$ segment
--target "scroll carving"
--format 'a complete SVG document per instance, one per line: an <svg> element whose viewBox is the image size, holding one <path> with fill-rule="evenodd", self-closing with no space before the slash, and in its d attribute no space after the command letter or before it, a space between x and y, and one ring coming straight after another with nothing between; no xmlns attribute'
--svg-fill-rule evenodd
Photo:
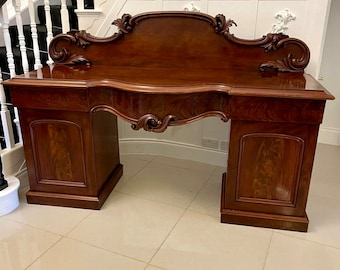
<svg viewBox="0 0 340 270"><path fill-rule="evenodd" d="M78 34L82 32L74 32L66 35L60 35L53 39L50 44L50 48L49 52L52 59L57 63L61 62L65 64L78 64L82 63L87 64L91 63L87 59L83 57L83 55L72 54L69 50L64 47L59 51L57 50L56 45L58 41L62 40L66 41L70 44L74 44L78 46L86 47L89 43L84 41L83 39L79 39L79 35Z"/></svg>
<svg viewBox="0 0 340 270"><path fill-rule="evenodd" d="M172 115L167 115L163 120L159 120L158 117L152 114L147 114L138 119L138 120L136 124L132 124L131 126L134 130L138 130L142 128L146 131L150 131L158 133L164 132L171 121L175 121L176 117Z"/></svg>
<svg viewBox="0 0 340 270"><path fill-rule="evenodd" d="M72 46L78 47L84 49L93 43L104 43L112 41L118 39L122 36L121 32L117 33L110 37L106 38L99 38L91 35L87 33L83 30L84 31L71 31L66 34L60 34L55 37L51 42L49 48L49 54L56 64L61 64L72 65L83 64L90 65L92 62L81 54L79 54L77 49L74 53L71 52ZM65 46L66 41L66 44L71 46ZM59 46L59 43L63 45Z"/></svg>
<svg viewBox="0 0 340 270"><path fill-rule="evenodd" d="M228 19L227 21L223 14L220 14L215 17L216 22L215 27L215 31L224 35L226 39L232 42L240 45L255 46L259 46L263 48L266 53L268 53L271 51L276 51L284 47L289 44L294 44L299 48L300 52L300 56L298 56L293 53L289 53L282 59L276 59L267 61L261 64L259 68L260 71L263 71L267 68L272 68L278 71L283 72L303 72L304 68L308 65L310 57L310 52L308 47L305 43L300 40L293 38L289 38L289 36L281 33L270 33L266 35L259 39L254 40L250 40L242 39L236 37L229 32L229 28L233 25L238 26L233 20Z"/></svg>
<svg viewBox="0 0 340 270"><path fill-rule="evenodd" d="M268 34L268 36L272 36L272 41L267 44L263 46L268 53L271 50L277 50L284 47L289 44L293 44L297 46L301 51L301 56L297 57L294 53L289 53L287 56L280 60L280 59L268 61L261 64L260 69L262 72L266 68L273 68L279 71L284 72L302 72L309 62L310 57L310 53L307 45L300 40L292 38L282 34Z"/></svg>
<svg viewBox="0 0 340 270"><path fill-rule="evenodd" d="M170 114L164 116L162 120L161 118L155 114L151 113L144 114L140 112L136 111L126 110L122 107L118 108L117 104L106 105L102 104L94 106L90 111L94 113L100 111L105 111L117 116L132 124L131 125L132 129L137 130L142 128L147 131L158 133L162 133L166 130L168 126L175 126L182 125L196 121L203 118L208 117L214 116L219 117L222 121L227 122L229 118L224 112L220 111L207 111L203 113L190 115L181 118L177 116ZM174 107L173 110L177 111ZM135 118L137 114L137 118Z"/></svg>
<svg viewBox="0 0 340 270"><path fill-rule="evenodd" d="M215 17L196 12L150 12L132 16L129 14L125 14L120 18L115 20L113 24L117 26L119 31L110 37L104 38L100 38L92 36L83 31L74 31L67 34L62 34L55 37L50 44L50 53L51 57L56 63L69 64L69 65L82 64L90 65L92 60L88 59L95 50L97 55L102 53L101 48L99 43L105 43L114 42L126 35L132 35L137 24L141 24L137 30L142 32L146 37L150 31L142 26L142 21L150 19L155 19L153 29L157 31L178 31L179 35L182 29L174 29L171 22L165 27L163 23L158 30L157 21L163 18L171 18L175 20L187 19L191 19L192 25L192 29L189 24L185 24L191 32L199 31L196 26L197 21L202 21L207 23L213 27L214 31L217 35L223 35L226 40L235 45L229 49L237 51L239 55L250 52L250 56L245 65L256 65L259 70L274 69L280 72L303 72L309 61L310 57L310 53L306 44L299 40L280 33L270 33L258 39L250 40L238 38L230 33L230 28L237 25L232 19L227 20L224 15L219 14ZM138 40L136 40L135 55L141 55L142 52L138 51ZM197 33L198 38L201 34L209 35L212 33L208 31L205 33ZM262 48L265 54L255 51L257 48ZM97 46L95 49L87 50L88 46ZM150 45L154 42L153 37L149 37ZM148 39L143 39L145 43ZM121 52L120 57L124 57ZM101 57L103 62L105 57ZM209 45L206 50L209 50ZM131 55L126 56L131 58ZM112 48L114 51L114 44ZM125 46L120 44L119 46Z"/></svg>

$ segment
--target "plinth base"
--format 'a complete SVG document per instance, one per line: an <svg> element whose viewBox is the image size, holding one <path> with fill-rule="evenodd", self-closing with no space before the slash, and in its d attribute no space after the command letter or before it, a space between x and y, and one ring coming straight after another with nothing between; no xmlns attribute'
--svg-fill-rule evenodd
<svg viewBox="0 0 340 270"><path fill-rule="evenodd" d="M80 208L99 210L107 198L110 194L113 189L118 182L123 172L123 165L119 164L111 176L106 182L101 190L97 196L92 196L69 194L54 193L50 192L33 191L31 190L26 193L27 201L29 203L35 204L50 205Z"/></svg>
<svg viewBox="0 0 340 270"><path fill-rule="evenodd" d="M225 203L225 192L226 178L226 174L223 174L222 181L221 207L221 222L226 223L244 225L277 229L290 230L292 231L307 232L309 222L308 218L306 214L302 217L272 214L252 211L253 212L227 208L229 207Z"/></svg>
<svg viewBox="0 0 340 270"><path fill-rule="evenodd" d="M19 190L20 183L19 179L13 176L6 176L6 179L8 183L8 187L0 191L0 216L6 215L16 209L19 205L18 188Z"/></svg>
<svg viewBox="0 0 340 270"><path fill-rule="evenodd" d="M309 221L307 216L303 217L295 217L275 215L269 214L249 212L244 211L230 210L223 210L221 213L221 222L226 223L242 225L248 225L252 226L269 228L296 231L303 232L307 232L308 226Z"/></svg>

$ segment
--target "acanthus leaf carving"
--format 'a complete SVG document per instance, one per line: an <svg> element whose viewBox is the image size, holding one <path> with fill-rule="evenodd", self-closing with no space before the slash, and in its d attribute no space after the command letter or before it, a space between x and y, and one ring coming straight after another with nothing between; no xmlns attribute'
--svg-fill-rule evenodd
<svg viewBox="0 0 340 270"><path fill-rule="evenodd" d="M226 34L224 35L230 34L229 32L229 28L233 25L237 26L237 25L234 21L230 19L226 20L225 16L222 14L218 14L215 18L215 24L214 26L216 33Z"/></svg>
<svg viewBox="0 0 340 270"><path fill-rule="evenodd" d="M289 44L292 44L298 47L299 51L299 55L295 55L294 53L288 52L284 58L280 59L276 59L267 61L263 63L259 66L259 70L263 71L267 68L271 68L275 69L280 72L303 72L305 68L309 62L310 56L310 52L308 47L305 43L298 39L293 38L289 38L289 36L281 33L275 34L270 33L266 35L259 39L253 40L240 39L229 33L229 27L224 27L228 30L223 31L223 29L220 33L224 34L226 39L232 42L240 45L257 46L264 48L265 53L269 53L272 51L277 51L283 48Z"/></svg>
<svg viewBox="0 0 340 270"><path fill-rule="evenodd" d="M86 34L84 31L78 32L80 31L74 31L73 34L74 32L75 41L75 45L78 46L85 48L90 44L87 40L84 39L86 38L84 38Z"/></svg>
<svg viewBox="0 0 340 270"><path fill-rule="evenodd" d="M293 53L288 53L287 56L282 59L272 60L262 63L260 67L260 71L262 71L266 68L273 68L281 72L302 72L307 65L309 61L310 57L310 52L306 44L300 40L292 38L289 38L289 36L282 34L268 34L268 36L272 36L272 41L264 46L266 52L269 52L271 50L277 50L284 47L289 44L293 44L297 46L301 51L301 55L299 57Z"/></svg>
<svg viewBox="0 0 340 270"><path fill-rule="evenodd" d="M280 48L279 43L281 40L289 38L288 36L281 33L277 34L268 34L267 36L266 43L260 46L264 48L265 52L269 52L272 50L277 50Z"/></svg>
<svg viewBox="0 0 340 270"><path fill-rule="evenodd" d="M133 28L134 25L131 19L133 17L129 14L123 14L122 18L116 19L112 24L118 27L119 30L126 34L131 32Z"/></svg>
<svg viewBox="0 0 340 270"><path fill-rule="evenodd" d="M268 61L260 65L260 71L264 71L268 68L274 69L280 72L285 72L290 71L288 66L283 63L285 62L278 60L274 60L272 61Z"/></svg>

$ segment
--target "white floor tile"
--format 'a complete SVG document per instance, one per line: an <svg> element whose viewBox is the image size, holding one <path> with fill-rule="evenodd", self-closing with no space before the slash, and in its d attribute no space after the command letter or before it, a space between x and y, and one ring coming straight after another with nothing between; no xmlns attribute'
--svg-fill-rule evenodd
<svg viewBox="0 0 340 270"><path fill-rule="evenodd" d="M17 223L6 218L0 218L1 229L0 232L0 269L7 270L21 270L25 269L58 241L61 237L57 235L22 224Z"/></svg>
<svg viewBox="0 0 340 270"><path fill-rule="evenodd" d="M179 270L188 269L203 270L212 269L217 270L221 269L226 270L250 270L248 269L257 270L263 269L272 233L271 231L260 228L224 224L220 224L219 219L193 212L187 211L166 240L151 262L152 265L158 266L170 270Z"/></svg>
<svg viewBox="0 0 340 270"><path fill-rule="evenodd" d="M322 144L318 144L315 159L309 196L306 211L310 221L308 232L304 233L284 231L276 231L279 233L307 240L340 249L340 201L339 197L340 183L339 179L340 171L340 147Z"/></svg>
<svg viewBox="0 0 340 270"><path fill-rule="evenodd" d="M150 265L149 265L144 269L147 270L166 270L164 268L160 268Z"/></svg>
<svg viewBox="0 0 340 270"><path fill-rule="evenodd" d="M188 169L195 171L197 171L211 174L214 170L215 170L216 166L209 164L197 162L196 161L186 160L169 157L162 156L158 156L153 160L153 164L158 162L163 164L170 165L176 167Z"/></svg>
<svg viewBox="0 0 340 270"><path fill-rule="evenodd" d="M29 267L28 270L73 270L77 269L88 270L98 269L103 270L121 269L128 270L143 270L146 264L120 255L116 254L73 240L64 238L49 250L40 258Z"/></svg>
<svg viewBox="0 0 340 270"><path fill-rule="evenodd" d="M128 181L145 167L152 161L147 159L154 159L155 156L151 156L137 155L139 156L133 155L122 155L120 158L121 164L123 164L123 176L122 176L117 184L114 189L116 191L120 190Z"/></svg>
<svg viewBox="0 0 340 270"><path fill-rule="evenodd" d="M214 173L196 197L191 204L188 209L197 212L217 217L220 217L220 208L221 192L222 178L222 174L218 174Z"/></svg>
<svg viewBox="0 0 340 270"><path fill-rule="evenodd" d="M121 155L120 157L122 161L123 159L123 163L125 157L129 157L130 159L130 157L146 161L150 162L154 160L157 156L157 155L150 154L136 153L134 154L129 154Z"/></svg>
<svg viewBox="0 0 340 270"><path fill-rule="evenodd" d="M339 176L340 174L340 146L335 146L323 144L318 144L316 152L313 170L310 189L310 194L321 196L338 200L340 200L339 194L340 186Z"/></svg>
<svg viewBox="0 0 340 270"><path fill-rule="evenodd" d="M286 231L276 231L279 233L307 240L326 245L340 249L340 201L324 197L310 195L307 207L307 211L309 218L310 222L309 227L307 233L294 232Z"/></svg>
<svg viewBox="0 0 340 270"><path fill-rule="evenodd" d="M310 222L309 231L306 235L308 240L315 241L327 245L335 247L340 249L340 200L336 200L323 197L315 196L310 196L310 200L307 206L307 211L310 217Z"/></svg>
<svg viewBox="0 0 340 270"><path fill-rule="evenodd" d="M309 241L303 240L277 233L274 233L271 243L266 263L264 270L333 270L340 269L340 250L314 243Z"/></svg>
<svg viewBox="0 0 340 270"><path fill-rule="evenodd" d="M22 199L19 207L11 213L0 218L0 269L12 270L99 269L189 270L193 269L254 270L336 270L340 269L340 180L340 147L319 144L316 154L307 211L310 221L309 232L302 233L279 230L270 230L239 225L220 224L219 204L220 200L221 178L225 168L189 161L165 157L146 155L122 155L121 162L124 166L124 176L103 206L100 211L49 206L29 205Z"/></svg>
<svg viewBox="0 0 340 270"><path fill-rule="evenodd" d="M222 176L222 174L226 172L226 167L224 167L216 166L216 168L214 172L214 174L216 174Z"/></svg>
<svg viewBox="0 0 340 270"><path fill-rule="evenodd" d="M27 204L26 199L21 197L20 200L20 206L8 216L9 219L38 228L61 235L65 235L69 232L89 214L91 213L91 210L76 208L62 207L50 206L34 204Z"/></svg>
<svg viewBox="0 0 340 270"><path fill-rule="evenodd" d="M120 192L140 197L145 199L152 200L184 208L188 207L191 202L203 186L208 180L211 174L208 172L195 171L164 164L157 162L152 162L119 190Z"/></svg>
<svg viewBox="0 0 340 270"><path fill-rule="evenodd" d="M117 193L110 197L108 203L101 211L94 212L90 215L68 235L70 238L88 243L95 246L147 262L149 261L183 213L183 209L174 207L167 205Z"/></svg>

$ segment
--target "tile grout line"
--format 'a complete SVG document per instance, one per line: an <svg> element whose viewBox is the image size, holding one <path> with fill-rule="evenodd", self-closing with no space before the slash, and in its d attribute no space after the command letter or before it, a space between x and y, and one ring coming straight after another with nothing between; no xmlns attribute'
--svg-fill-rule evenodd
<svg viewBox="0 0 340 270"><path fill-rule="evenodd" d="M66 233L65 233L64 237L69 237L67 236L71 233L85 220L96 211L98 210L94 210L92 211L91 211L83 218Z"/></svg>
<svg viewBox="0 0 340 270"><path fill-rule="evenodd" d="M156 155L154 159L152 161L151 160L147 166L150 165L151 162L157 162L163 165L165 165L176 168L193 171L196 172L203 173L201 170L185 167L174 164L164 163L166 162L158 161L155 159L158 157L162 157L166 158L179 160L184 161L192 161L192 162L201 164L215 167L212 171L212 173L216 171L217 167L219 167L219 166L207 163L195 161L187 159L181 159L173 157L162 155Z"/></svg>
<svg viewBox="0 0 340 270"><path fill-rule="evenodd" d="M136 158L147 162L146 165L141 168L133 175L126 181L126 183L121 186L118 191L115 192L119 192L119 190L120 190L126 185L135 177L140 173L147 167L152 163L157 156L156 156L151 160L145 160L138 158ZM123 165L123 172L122 176L124 176L124 164L120 163ZM130 155L135 157L137 155ZM117 184L119 183L120 179L119 180Z"/></svg>
<svg viewBox="0 0 340 270"><path fill-rule="evenodd" d="M198 190L196 194L190 202L186 207L177 206L169 203L164 202L151 199L144 198L134 194L127 193L122 191L122 187L129 183L124 184L118 191L113 190L114 192L129 196L130 196L148 201L160 203L166 205L175 207L187 210L199 194L208 183L209 182L211 178L215 173L218 168L218 166L213 166L216 167L212 171L207 178L207 179L200 189ZM142 168L134 175L131 178L131 179L138 175L143 170L147 167L153 162L155 161L156 156L155 158ZM188 168L184 168L179 166L175 166L170 164L167 164L170 166L176 168L193 171L195 172L199 172L200 171L196 170ZM168 165L161 162L160 161L161 164L166 165ZM129 182L130 180L126 181Z"/></svg>
<svg viewBox="0 0 340 270"><path fill-rule="evenodd" d="M52 248L63 239L66 237L62 236L61 235L60 239L59 239L54 243L39 256L28 265L25 269L25 270L29 269L32 265L40 259Z"/></svg>
<svg viewBox="0 0 340 270"><path fill-rule="evenodd" d="M209 176L207 180L198 191L196 195L193 198L186 208L186 210L189 210L190 207L194 201L205 187L207 186L209 182L212 178L215 173L215 172L218 168L216 167ZM197 211L192 211L195 212ZM199 211L198 213L200 213ZM202 212L201 214L203 214ZM205 215L207 215L206 213Z"/></svg>
<svg viewBox="0 0 340 270"><path fill-rule="evenodd" d="M265 270L266 266L269 253L272 242L273 237L274 233L274 231L271 231L271 235L267 250L265 259L264 261L262 270Z"/></svg>
<svg viewBox="0 0 340 270"><path fill-rule="evenodd" d="M154 267L155 267L160 270L168 270L165 268L157 266L147 263L144 269L144 270L148 270L147 269L149 266Z"/></svg>
<svg viewBox="0 0 340 270"><path fill-rule="evenodd" d="M34 229L42 231L48 233L52 234L57 236L64 237L64 236L65 235L54 232L51 231L40 227L20 221L10 218L8 218L10 221L20 225L26 226Z"/></svg>
<svg viewBox="0 0 340 270"><path fill-rule="evenodd" d="M153 255L147 263L148 266L159 251L165 242L173 231L177 225L184 215L186 212L188 210L183 208L184 211L183 212L169 232L165 237ZM158 267L157 265L156 267Z"/></svg>
<svg viewBox="0 0 340 270"><path fill-rule="evenodd" d="M272 232L275 233L279 234L283 236L287 236L287 237L303 241L318 245L325 247L331 248L336 250L340 250L340 247L336 247L331 245L326 244L314 241L310 239L305 239L295 236L287 234L285 234L285 233L278 230Z"/></svg>
<svg viewBox="0 0 340 270"><path fill-rule="evenodd" d="M66 236L62 238L74 241L90 247L96 248L96 249L107 252L111 254L113 254L124 257L124 258L128 258L128 259L136 261L141 263L148 264L147 262L137 258L126 255L127 254L119 253L119 252L104 248L88 242L74 238L73 238L69 236Z"/></svg>
<svg viewBox="0 0 340 270"><path fill-rule="evenodd" d="M146 269L148 265L150 265L151 262L156 255L164 244L165 242L173 231L184 215L189 209L190 212L189 208L192 203L198 195L207 184L213 175L217 168L215 168L211 173L208 178L204 185L203 184L200 190L199 190L192 200L188 205L186 208L183 208L184 210L182 214L178 219L177 221L169 232L163 240L162 242L157 249L153 255L147 263L147 266L144 268ZM157 265L156 267L158 267Z"/></svg>

